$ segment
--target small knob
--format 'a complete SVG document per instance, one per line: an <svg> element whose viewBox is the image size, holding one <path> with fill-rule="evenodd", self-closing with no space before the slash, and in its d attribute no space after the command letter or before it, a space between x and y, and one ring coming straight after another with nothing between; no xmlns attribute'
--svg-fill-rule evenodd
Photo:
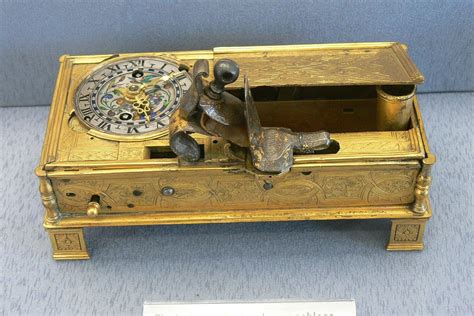
<svg viewBox="0 0 474 316"><path fill-rule="evenodd" d="M239 76L239 72L240 72L238 64L232 60L228 59L219 59L214 66L214 79L210 85L211 91L220 95L224 90L225 85L231 84L236 81Z"/></svg>
<svg viewBox="0 0 474 316"><path fill-rule="evenodd" d="M194 139L189 135L182 131L179 131L171 136L170 142L170 146L173 152L179 157L187 161L194 162L199 160L201 156L201 152L198 144L195 139Z"/></svg>
<svg viewBox="0 0 474 316"><path fill-rule="evenodd" d="M93 195L88 205L86 212L87 216L91 217L95 217L98 216L100 208L100 197L97 195Z"/></svg>

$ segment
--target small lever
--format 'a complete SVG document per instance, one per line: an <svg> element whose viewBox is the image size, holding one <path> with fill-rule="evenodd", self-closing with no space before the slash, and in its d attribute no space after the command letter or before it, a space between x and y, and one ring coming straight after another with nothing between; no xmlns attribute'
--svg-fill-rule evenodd
<svg viewBox="0 0 474 316"><path fill-rule="evenodd" d="M189 135L182 131L178 131L171 136L170 141L170 146L173 152L179 157L187 161L194 162L200 160L200 150L199 145L196 140Z"/></svg>
<svg viewBox="0 0 474 316"><path fill-rule="evenodd" d="M239 75L239 66L233 61L229 59L222 59L215 62L213 70L214 78L210 83L202 78L208 77L209 71L209 63L206 59L196 61L193 68L193 82L188 92L184 97L179 109L178 114L173 116L170 125L170 146L173 152L181 159L191 162L197 162L201 156L201 150L198 143L188 134L197 133L222 137L240 146L248 146L248 139L245 127L245 120L242 101L231 93L225 91L225 86L236 81Z"/></svg>
<svg viewBox="0 0 474 316"><path fill-rule="evenodd" d="M225 125L224 130L228 126L244 126L245 122L243 111L242 101L235 96L224 90L225 86L234 82L237 80L240 71L237 63L229 59L219 59L214 66L214 79L209 85L204 88L204 94L200 96L198 103L198 107L210 118L218 123L218 124ZM210 134L221 136L217 130L213 130L211 126L204 126L200 126Z"/></svg>
<svg viewBox="0 0 474 316"><path fill-rule="evenodd" d="M88 205L86 212L87 216L94 217L98 216L100 208L100 196L96 195L93 195Z"/></svg>

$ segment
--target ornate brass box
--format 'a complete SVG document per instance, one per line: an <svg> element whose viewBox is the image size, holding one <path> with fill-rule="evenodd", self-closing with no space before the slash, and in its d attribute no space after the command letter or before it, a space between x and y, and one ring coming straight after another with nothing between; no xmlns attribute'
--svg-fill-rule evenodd
<svg viewBox="0 0 474 316"><path fill-rule="evenodd" d="M83 227L274 221L356 219L392 219L392 227L387 250L422 250L424 227L431 214L428 192L431 181L430 170L436 159L429 149L415 93L415 85L423 82L423 77L409 57L406 46L398 43L358 43L345 44L216 48L208 51L82 56L63 56L51 108L41 161L35 172L40 180L40 192L46 211L44 225L51 238L54 260L89 258L83 234ZM81 92L88 83L96 84L92 71L124 60L130 65L123 68L126 73L143 57L174 61L179 71L167 73L165 80L182 74L181 87L168 88L176 99L189 88L189 78L184 76L197 60L207 60L211 67L222 58L233 59L240 67L240 72L248 78L252 95L262 126L288 128L295 132L329 131L332 141L330 148L317 152L294 152L290 171L279 173L262 172L253 168L249 153L243 148L235 158L229 152L231 145L225 138L209 135L194 135L200 150L198 161L190 162L177 158L171 149L166 125L157 133L134 134L132 126L122 131L130 135L107 134L111 129L105 120L92 121L86 109L81 108ZM226 91L244 102L244 76L226 87ZM146 116L144 110L147 104L134 105L133 109ZM95 129L92 123L97 124L103 130Z"/></svg>

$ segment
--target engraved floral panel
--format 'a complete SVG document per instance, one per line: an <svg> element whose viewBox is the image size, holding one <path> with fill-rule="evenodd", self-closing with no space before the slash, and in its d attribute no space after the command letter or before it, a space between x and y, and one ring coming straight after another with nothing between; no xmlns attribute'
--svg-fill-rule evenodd
<svg viewBox="0 0 474 316"><path fill-rule="evenodd" d="M200 171L172 171L159 173L153 176L136 178L128 177L97 180L70 180L65 182L60 180L53 181L59 207L62 212L84 212L92 195L99 194L103 211L140 211L215 209L220 210L240 208L266 208L355 206L412 203L414 196L414 187L418 169L386 171L387 169L355 170L351 169L329 170L313 169L311 174L304 175L300 172L291 172L281 176L261 177L249 174L232 174L219 171L206 170ZM167 186L174 188L174 194L166 196L161 193L161 189ZM273 187L267 190L263 189L265 181L272 183ZM142 192L135 195L134 191ZM74 193L74 197L67 194Z"/></svg>
<svg viewBox="0 0 474 316"><path fill-rule="evenodd" d="M255 179L251 178L247 179L243 178L237 179L228 179L222 178L217 180L213 186L213 190L212 191L214 196L217 200L219 204L223 205L230 204L244 204L260 202L264 202L263 189Z"/></svg>
<svg viewBox="0 0 474 316"><path fill-rule="evenodd" d="M406 204L414 201L414 192L418 170L414 168L413 170L399 171L395 172L389 171L371 172L370 175L374 186L371 190L368 197L370 202L385 201L388 203Z"/></svg>
<svg viewBox="0 0 474 316"><path fill-rule="evenodd" d="M138 181L134 182L114 183L108 186L105 192L107 196L111 198L114 204L119 205L126 205L130 204L139 205L154 205L156 201L157 190L155 188L152 183Z"/></svg>
<svg viewBox="0 0 474 316"><path fill-rule="evenodd" d="M301 177L300 177L280 182L275 183L274 188L268 191L269 204L273 203L278 204L289 204L293 206L306 205L317 205L318 201L317 192L321 191L321 189L315 182Z"/></svg>
<svg viewBox="0 0 474 316"><path fill-rule="evenodd" d="M160 208L167 209L174 209L178 208L183 209L194 209L209 206L212 198L212 193L211 191L208 177L201 177L197 176L193 177L159 177L159 189L157 195L157 204ZM161 193L161 189L165 187L170 187L174 189L174 195L166 196Z"/></svg>
<svg viewBox="0 0 474 316"><path fill-rule="evenodd" d="M322 186L324 193L326 199L364 199L364 189L367 182L363 175L359 176L328 176L324 177Z"/></svg>

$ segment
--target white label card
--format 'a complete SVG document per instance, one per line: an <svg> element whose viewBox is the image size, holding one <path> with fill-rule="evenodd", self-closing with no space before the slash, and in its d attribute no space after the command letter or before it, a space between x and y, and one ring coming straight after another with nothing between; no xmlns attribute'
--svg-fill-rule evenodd
<svg viewBox="0 0 474 316"><path fill-rule="evenodd" d="M278 302L256 302L228 303L224 302L214 303L178 303L174 304L164 303L144 303L143 316L356 316L356 306L354 300L345 300L343 301L332 301Z"/></svg>

